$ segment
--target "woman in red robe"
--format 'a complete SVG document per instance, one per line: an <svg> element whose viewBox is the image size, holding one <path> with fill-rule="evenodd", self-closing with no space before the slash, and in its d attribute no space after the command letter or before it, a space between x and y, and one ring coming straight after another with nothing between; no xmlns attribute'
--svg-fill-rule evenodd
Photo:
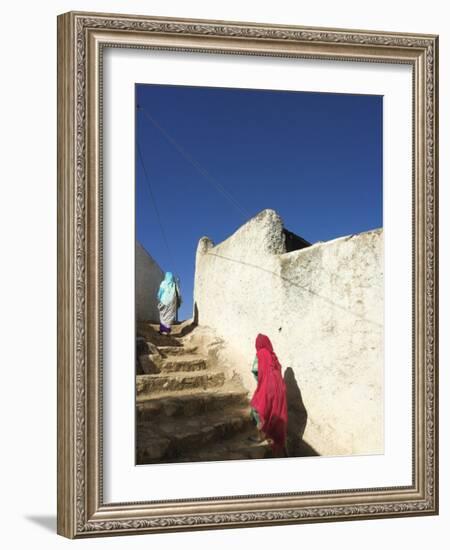
<svg viewBox="0 0 450 550"><path fill-rule="evenodd" d="M256 339L256 357L252 370L257 380L257 387L250 402L258 429L270 440L274 454L279 455L285 452L287 429L287 411L286 388L282 375L281 366L275 353L269 338L259 333Z"/></svg>

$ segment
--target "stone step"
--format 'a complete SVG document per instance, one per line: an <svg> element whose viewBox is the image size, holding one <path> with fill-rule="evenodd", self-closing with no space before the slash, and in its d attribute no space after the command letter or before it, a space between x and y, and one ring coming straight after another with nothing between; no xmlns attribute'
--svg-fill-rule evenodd
<svg viewBox="0 0 450 550"><path fill-rule="evenodd" d="M251 441L248 437L256 435L256 430L252 429L243 432L227 440L212 443L201 448L193 451L178 459L168 459L167 462L207 462L212 461L243 460L272 458L273 456L270 446L266 441L260 442Z"/></svg>
<svg viewBox="0 0 450 550"><path fill-rule="evenodd" d="M182 347L182 343L180 339L181 334L177 333L177 335L159 335L159 325L153 325L149 323L145 322L137 322L137 339L142 339L153 344L157 346L163 346Z"/></svg>
<svg viewBox="0 0 450 550"><path fill-rule="evenodd" d="M196 371L192 372L179 372L164 374L142 374L136 376L136 394L138 399L144 395L150 396L155 393L161 392L190 390L196 388L208 389L222 386L225 381L225 375L223 371Z"/></svg>
<svg viewBox="0 0 450 550"><path fill-rule="evenodd" d="M194 330L195 326L192 322L192 319L187 321L180 322L172 325L171 330L170 336L175 338L182 337L190 333ZM158 332L159 330L159 324L151 323L148 325L153 331Z"/></svg>
<svg viewBox="0 0 450 550"><path fill-rule="evenodd" d="M184 460L199 449L209 444L221 441L234 436L240 432L247 432L251 427L251 421L248 407L236 409L224 415L222 411L203 415L199 417L193 417L170 419L163 419L159 418L151 421L142 421L137 423L137 464L142 464L172 461Z"/></svg>
<svg viewBox="0 0 450 550"><path fill-rule="evenodd" d="M183 348L183 343L180 339L172 335L161 335L157 332L152 332L146 334L143 338L147 341L155 345L159 348L162 347Z"/></svg>
<svg viewBox="0 0 450 550"><path fill-rule="evenodd" d="M158 367L162 373L189 372L199 371L203 371L207 369L207 364L205 360L201 357L183 356L185 355L168 358L164 358L158 362Z"/></svg>
<svg viewBox="0 0 450 550"><path fill-rule="evenodd" d="M183 355L196 354L198 350L198 346L184 346L180 345L180 346L161 345L157 347L161 353L165 357L176 355Z"/></svg>
<svg viewBox="0 0 450 550"><path fill-rule="evenodd" d="M139 357L143 355L161 355L156 345L142 337L136 337L136 356Z"/></svg>
<svg viewBox="0 0 450 550"><path fill-rule="evenodd" d="M248 393L244 390L228 389L222 389L215 391L204 391L181 394L179 393L159 394L153 397L138 400L136 407L138 421L154 418L159 416L166 417L183 416L188 417L218 410L224 410L229 407L243 406L247 403Z"/></svg>

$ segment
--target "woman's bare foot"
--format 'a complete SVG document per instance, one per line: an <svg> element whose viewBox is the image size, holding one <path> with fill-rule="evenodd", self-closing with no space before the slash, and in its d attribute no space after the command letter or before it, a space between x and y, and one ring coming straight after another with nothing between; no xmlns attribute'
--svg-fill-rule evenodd
<svg viewBox="0 0 450 550"><path fill-rule="evenodd" d="M253 442L258 443L264 442L266 439L266 438L264 434L261 430L258 430L257 435L253 436L249 436L248 439Z"/></svg>

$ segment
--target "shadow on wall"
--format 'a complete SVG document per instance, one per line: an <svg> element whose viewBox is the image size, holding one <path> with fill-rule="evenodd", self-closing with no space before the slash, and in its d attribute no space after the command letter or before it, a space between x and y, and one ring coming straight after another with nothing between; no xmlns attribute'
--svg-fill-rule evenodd
<svg viewBox="0 0 450 550"><path fill-rule="evenodd" d="M177 335L182 337L187 335L191 333L198 325L198 316L199 316L197 303L195 301L194 306L194 310L192 319L176 323L182 325L181 329L177 331Z"/></svg>
<svg viewBox="0 0 450 550"><path fill-rule="evenodd" d="M305 431L308 415L304 405L301 392L296 380L295 373L291 367L287 367L285 371L284 378L286 386L286 392L288 412L287 445L288 455L292 457L313 456L320 456L316 450L303 440L303 436Z"/></svg>
<svg viewBox="0 0 450 550"><path fill-rule="evenodd" d="M193 323L194 326L198 326L199 320L199 315L197 302L195 302L194 305Z"/></svg>

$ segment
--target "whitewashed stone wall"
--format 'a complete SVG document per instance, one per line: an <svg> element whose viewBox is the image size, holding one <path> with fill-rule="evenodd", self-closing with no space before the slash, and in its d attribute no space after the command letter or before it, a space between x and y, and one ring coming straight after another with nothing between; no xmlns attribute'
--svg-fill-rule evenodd
<svg viewBox="0 0 450 550"><path fill-rule="evenodd" d="M255 352L254 343L258 332L268 334L282 365L288 386L288 395L296 417L298 434L321 455L375 454L383 452L383 237L381 229L317 244L301 250L285 253L282 220L273 210L265 210L248 222L229 238L216 246L206 237L200 240L197 251L194 298L198 311L199 324L213 328L226 342L230 367L240 374L247 388L253 392L255 385L250 369Z"/></svg>
<svg viewBox="0 0 450 550"><path fill-rule="evenodd" d="M164 273L155 261L138 241L136 241L135 256L135 276L136 316L138 321L148 320L149 321L159 322L159 314L156 295L160 284L164 277Z"/></svg>

